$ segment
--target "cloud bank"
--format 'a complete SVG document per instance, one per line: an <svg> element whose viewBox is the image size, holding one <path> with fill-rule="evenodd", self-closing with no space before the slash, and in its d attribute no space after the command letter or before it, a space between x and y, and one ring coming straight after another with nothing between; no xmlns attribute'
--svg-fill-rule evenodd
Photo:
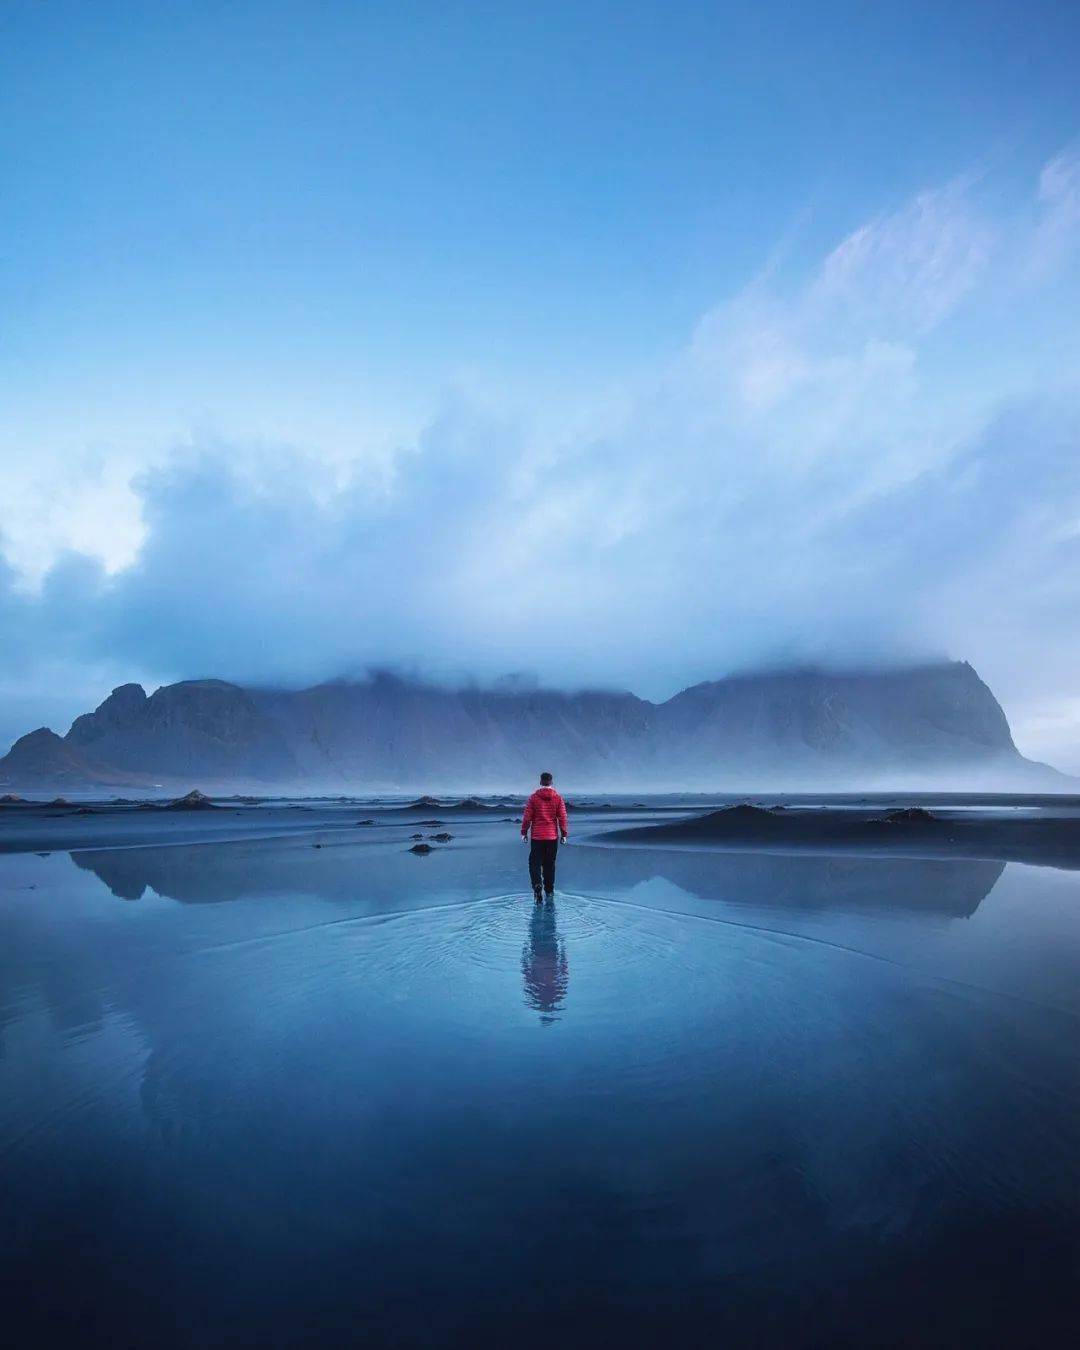
<svg viewBox="0 0 1080 1350"><path fill-rule="evenodd" d="M540 438L526 410L513 421L458 398L389 461L332 468L316 451L192 442L132 480L143 538L133 561L110 572L100 555L60 550L36 589L9 564L0 567L0 610L9 698L40 688L44 702L78 671L83 686L121 676L161 680L212 674L252 682L305 682L388 662L450 677L529 670L550 683L622 685L653 696L731 669L806 662L862 664L946 655L969 657L1003 697L1023 748L1080 769L1080 319L1080 154L1057 155L1010 211L986 209L982 184L967 179L927 192L856 229L794 284L768 273L708 313L665 370L571 437Z"/></svg>

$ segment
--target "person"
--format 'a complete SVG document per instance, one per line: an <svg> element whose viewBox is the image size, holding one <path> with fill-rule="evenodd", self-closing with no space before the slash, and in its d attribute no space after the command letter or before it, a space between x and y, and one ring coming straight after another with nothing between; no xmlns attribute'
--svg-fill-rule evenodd
<svg viewBox="0 0 1080 1350"><path fill-rule="evenodd" d="M540 774L540 788L532 793L525 805L521 826L522 839L528 840L531 832L531 844L529 856L529 872L536 904L542 903L541 881L547 897L551 899L554 893L556 856L559 842L566 842L568 835L568 823L565 803L553 785L553 776L549 771Z"/></svg>

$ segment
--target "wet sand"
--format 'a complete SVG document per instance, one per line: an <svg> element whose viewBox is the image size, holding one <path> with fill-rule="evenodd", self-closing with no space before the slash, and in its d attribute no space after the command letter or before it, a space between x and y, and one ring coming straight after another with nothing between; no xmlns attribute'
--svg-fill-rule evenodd
<svg viewBox="0 0 1080 1350"><path fill-rule="evenodd" d="M657 848L712 848L1028 862L1070 869L1080 868L1080 799L1069 795L902 794L760 797L754 805L737 797L663 794L651 797L570 799L573 838L604 844L644 844ZM485 821L510 831L520 818L521 802L507 797L403 797L272 799L217 798L201 809L171 810L169 801L114 801L86 799L68 802L22 801L0 805L0 853L77 851L310 836L312 843L382 841L400 834L403 847L428 839L452 821L454 829Z"/></svg>
<svg viewBox="0 0 1080 1350"><path fill-rule="evenodd" d="M10 1185L0 1205L0 1262L28 1344L196 1346L332 1343L406 1346L581 1343L754 1344L784 1350L855 1344L1056 1345L1075 1312L1076 1170L1077 877L1068 872L981 860L868 857L708 844L612 845L604 829L688 816L700 802L572 812L572 845L560 852L556 903L535 907L514 815L322 800L172 812L127 808L81 816L22 806L3 816L8 840L34 825L84 831L89 846L0 856L0 1144ZM120 831L166 832L165 844L104 846ZM186 846L184 837L226 830L244 837ZM407 851L419 831L434 850L420 859Z"/></svg>
<svg viewBox="0 0 1080 1350"><path fill-rule="evenodd" d="M391 801L372 797L349 799L306 798L257 801L215 797L207 807L178 810L167 800L121 802L85 798L59 806L39 800L0 804L0 853L72 850L215 842L312 834L360 834L366 830L398 830L409 844L413 832L438 830L452 821L455 829L471 820L496 822L508 830L520 820L524 800L457 798ZM685 812L685 805L599 802L574 809L579 829L585 829L593 815L607 822L625 817L629 822Z"/></svg>

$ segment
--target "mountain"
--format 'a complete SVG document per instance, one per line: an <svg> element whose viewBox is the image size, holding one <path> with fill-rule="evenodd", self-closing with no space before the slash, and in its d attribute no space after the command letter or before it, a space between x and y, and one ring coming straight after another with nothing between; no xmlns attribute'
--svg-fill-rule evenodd
<svg viewBox="0 0 1080 1350"><path fill-rule="evenodd" d="M88 785L96 782L96 770L79 758L64 739L48 728L42 727L25 735L16 741L0 764L0 781L18 783L50 782L60 785Z"/></svg>
<svg viewBox="0 0 1080 1350"><path fill-rule="evenodd" d="M120 685L94 712L78 717L65 737L43 728L20 739L0 762L0 786L142 783L251 786L318 790L522 786L545 766L574 787L727 788L891 784L974 786L1049 786L1055 771L1025 760L1015 748L1004 710L968 663L953 662L865 672L805 670L732 676L693 686L657 705L626 692L525 690L512 687L449 689L384 673L297 690L245 688L219 680L184 681L147 693L137 684Z"/></svg>

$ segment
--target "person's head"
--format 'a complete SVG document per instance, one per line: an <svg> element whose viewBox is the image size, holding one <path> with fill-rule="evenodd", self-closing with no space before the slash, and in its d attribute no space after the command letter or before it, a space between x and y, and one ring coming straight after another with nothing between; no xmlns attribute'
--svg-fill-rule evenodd
<svg viewBox="0 0 1080 1350"><path fill-rule="evenodd" d="M553 775L549 772L544 771L540 775L540 782L541 786L551 786L553 783Z"/></svg>

